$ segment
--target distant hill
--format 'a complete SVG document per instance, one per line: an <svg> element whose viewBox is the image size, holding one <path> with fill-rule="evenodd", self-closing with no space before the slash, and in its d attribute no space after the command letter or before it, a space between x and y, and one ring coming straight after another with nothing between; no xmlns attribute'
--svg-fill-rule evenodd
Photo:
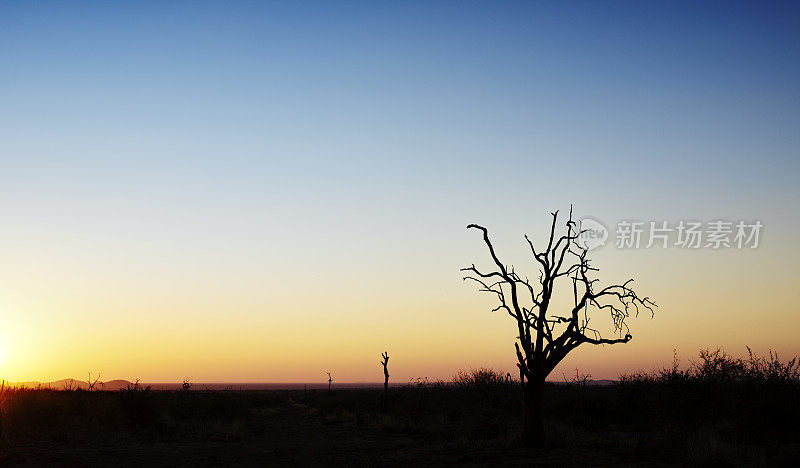
<svg viewBox="0 0 800 468"><path fill-rule="evenodd" d="M591 385L612 385L616 383L618 381L614 380L606 379L601 379L599 380L592 380L588 382Z"/></svg>
<svg viewBox="0 0 800 468"><path fill-rule="evenodd" d="M133 383L126 380L116 379L118 380L113 380L102 383L102 390L106 390L115 391L126 388L129 386L133 385Z"/></svg>
<svg viewBox="0 0 800 468"><path fill-rule="evenodd" d="M61 380L50 382L42 386L48 386L53 389L84 389L84 390L88 388L88 384L87 382L74 379L61 379Z"/></svg>

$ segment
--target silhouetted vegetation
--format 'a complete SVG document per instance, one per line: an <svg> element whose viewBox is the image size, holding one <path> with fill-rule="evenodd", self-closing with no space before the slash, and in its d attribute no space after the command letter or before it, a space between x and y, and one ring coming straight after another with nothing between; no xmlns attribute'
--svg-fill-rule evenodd
<svg viewBox="0 0 800 468"><path fill-rule="evenodd" d="M481 368L479 369L472 369L468 371L459 371L453 378L452 382L455 386L464 388L485 389L491 389L508 386L511 382L507 379L503 373L491 369Z"/></svg>
<svg viewBox="0 0 800 468"><path fill-rule="evenodd" d="M381 355L382 360L378 363L383 366L384 382L384 394L382 411L385 413L388 411L388 399L389 383L389 379L390 375L388 371L388 364L389 358L388 351L384 351Z"/></svg>
<svg viewBox="0 0 800 468"><path fill-rule="evenodd" d="M424 377L390 389L388 412L384 406L385 389L379 386L370 389L273 391L216 391L194 390L155 391L136 382L117 392L103 391L0 388L0 441L4 454L20 453L20 447L30 447L29 458L59 448L69 454L101 448L115 457L130 456L125 447L145 446L168 451L170 447L197 463L204 463L191 444L201 443L230 448L230 463L263 464L264 460L289 464L324 463L387 465L405 464L410 460L447 463L473 459L485 462L515 460L521 463L547 456L552 463L577 463L589 456L608 464L647 460L652 464L684 463L734 465L790 464L800 456L800 366L797 360L780 361L776 355L736 358L717 350L700 352L699 359L682 366L677 357L672 366L652 372L626 375L613 385L596 385L583 374L544 386L548 402L543 415L551 434L546 448L531 451L519 448L522 421L517 417L523 400L520 385L505 372L488 369L473 369L457 373L451 381L430 381Z"/></svg>
<svg viewBox="0 0 800 468"><path fill-rule="evenodd" d="M547 446L575 449L598 447L617 453L637 454L636 460L656 456L655 464L676 461L720 465L786 464L800 457L800 379L797 358L782 363L774 353L765 358L750 353L747 359L734 358L718 350L700 352L699 361L682 370L677 359L673 366L653 372L626 375L613 385L597 385L580 373L562 383L547 383L545 390L549 402L544 411L544 420L552 430ZM516 447L522 423L517 418L522 398L519 382L507 382L502 373L488 369L477 369L458 373L451 382L417 379L391 391L392 408L388 416L380 416L372 409L378 407L369 391L341 392L335 399L310 397L307 403L319 411L324 419L392 433L423 434L432 440L459 441L467 447Z"/></svg>
<svg viewBox="0 0 800 468"><path fill-rule="evenodd" d="M781 362L777 354L770 350L767 357L758 357L747 347L748 357L744 359L730 356L719 348L713 351L703 349L699 353L699 361L693 362L686 369L681 369L680 360L676 354L673 359L672 366L653 373L636 373L620 376L620 383L627 384L650 384L659 383L672 385L683 384L694 384L707 385L724 384L728 385L750 383L759 385L776 384L792 384L800 381L800 362L796 357L786 362Z"/></svg>
<svg viewBox="0 0 800 468"><path fill-rule="evenodd" d="M632 403L629 412L638 419L659 422L690 431L697 431L695 440L713 439L718 445L783 444L800 442L800 365L796 357L784 363L771 351L768 357L757 357L748 347L748 357L744 359L730 356L721 350L704 350L699 353L699 360L682 369L677 356L672 366L653 373L638 373L621 376L618 388L624 398L629 398Z"/></svg>
<svg viewBox="0 0 800 468"><path fill-rule="evenodd" d="M552 221L548 242L535 245L526 234L525 239L538 270L538 280L531 280L500 259L485 227L472 223L466 228L479 230L489 253L492 265L489 269L477 268L474 264L461 270L466 273L463 279L477 283L480 291L494 295L498 305L491 310L507 313L516 323L517 338L514 343L523 394L522 414L523 418L522 440L526 445L539 446L545 444L544 404L546 380L550 374L569 353L581 345L609 345L626 343L633 339L626 320L632 315L638 316L639 312L653 313L656 305L650 297L637 295L632 286L633 280L601 287L594 276L599 270L590 264L588 256L589 250L577 240L586 232L573 220L571 208L565 226L567 232L559 237L556 233L558 211L552 213ZM613 324L614 336L602 336L594 324L589 326L591 317L601 313L607 314ZM551 308L557 290L571 291L574 299L572 306L555 310Z"/></svg>

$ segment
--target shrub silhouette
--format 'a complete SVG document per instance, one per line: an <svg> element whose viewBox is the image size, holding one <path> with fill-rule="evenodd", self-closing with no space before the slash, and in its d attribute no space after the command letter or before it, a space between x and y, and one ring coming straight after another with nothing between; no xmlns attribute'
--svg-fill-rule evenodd
<svg viewBox="0 0 800 468"><path fill-rule="evenodd" d="M191 381L190 383L189 379L184 379L180 387L180 391L185 392L187 392L191 390L192 386Z"/></svg>
<svg viewBox="0 0 800 468"><path fill-rule="evenodd" d="M759 383L763 384L776 383L800 384L800 362L796 357L786 362L781 362L777 353L770 350L767 357L759 357L747 346L748 357L744 359L731 356L720 348L714 350L704 349L699 351L699 361L693 363L685 370L680 369L680 360L675 356L671 367L659 370L654 373L633 373L620 376L620 383L624 384L643 383L665 383L669 384L686 383L701 383L705 384L724 383Z"/></svg>
<svg viewBox="0 0 800 468"><path fill-rule="evenodd" d="M505 377L505 373L489 368L481 368L477 369L471 369L467 371L460 371L454 376L452 381L454 386L462 388L490 389L499 388L503 388L507 386L508 381Z"/></svg>
<svg viewBox="0 0 800 468"><path fill-rule="evenodd" d="M620 376L618 385L626 400L632 403L626 410L638 418L668 419L688 427L720 427L719 438L737 443L772 443L792 440L798 436L798 423L800 419L800 366L796 357L783 363L775 352L770 351L767 357L759 357L748 348L748 358L732 357L719 348L712 351L707 349L699 351L699 360L691 363L686 369L681 369L676 355L672 366L652 373L637 373Z"/></svg>

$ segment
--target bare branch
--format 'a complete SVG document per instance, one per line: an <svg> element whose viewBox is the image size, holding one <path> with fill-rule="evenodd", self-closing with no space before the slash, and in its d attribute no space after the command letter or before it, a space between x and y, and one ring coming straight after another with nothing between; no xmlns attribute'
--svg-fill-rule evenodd
<svg viewBox="0 0 800 468"><path fill-rule="evenodd" d="M524 236L532 255L538 264L538 285L534 286L527 278L517 273L514 267L503 264L497 255L486 228L477 224L470 224L467 228L480 230L496 270L487 272L479 270L474 264L461 270L467 273L463 278L480 284L479 291L493 293L500 303L492 311L504 310L516 321L519 333L515 348L521 376L529 381L542 381L569 352L584 343L595 345L626 343L632 339L626 320L646 310L654 315L655 302L648 297L641 297L632 288L632 280L598 289L596 286L599 280L590 276L599 270L589 265L588 252L576 242L582 233L573 219L573 210L571 205L569 215L565 225L565 233L557 237L558 210L553 213L546 249L538 252L529 236ZM569 276L572 281L574 304L567 314L549 316L551 302L556 286L556 279ZM590 327L592 316L601 312L608 313L617 337L603 337L597 328ZM525 306L520 303L519 291L525 291Z"/></svg>

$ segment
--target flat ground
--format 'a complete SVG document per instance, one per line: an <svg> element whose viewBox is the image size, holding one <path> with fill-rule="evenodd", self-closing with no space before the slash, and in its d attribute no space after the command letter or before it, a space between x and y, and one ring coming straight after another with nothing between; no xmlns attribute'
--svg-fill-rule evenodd
<svg viewBox="0 0 800 468"><path fill-rule="evenodd" d="M113 392L13 390L3 395L0 404L0 467L7 466L385 466L430 466L451 465L484 466L554 465L615 466L717 465L772 466L796 464L800 458L800 386L794 383L733 385L644 383L596 387L550 385L546 391L545 420L549 444L540 450L519 447L521 391L516 384L462 384L426 383L390 389L389 414L381 413L382 390L292 391L151 391L139 388Z"/></svg>
<svg viewBox="0 0 800 468"><path fill-rule="evenodd" d="M325 418L306 406L288 401L284 404L255 411L251 423L252 439L239 441L171 442L140 442L129 444L72 445L61 443L21 443L7 446L0 461L0 466L104 466L266 466L343 466L458 465L474 466L565 465L612 466L616 465L661 466L677 461L666 453L576 448L551 447L531 450L488 443L466 448L460 441L449 441L441 436L389 433L374 428L358 427L330 418Z"/></svg>

